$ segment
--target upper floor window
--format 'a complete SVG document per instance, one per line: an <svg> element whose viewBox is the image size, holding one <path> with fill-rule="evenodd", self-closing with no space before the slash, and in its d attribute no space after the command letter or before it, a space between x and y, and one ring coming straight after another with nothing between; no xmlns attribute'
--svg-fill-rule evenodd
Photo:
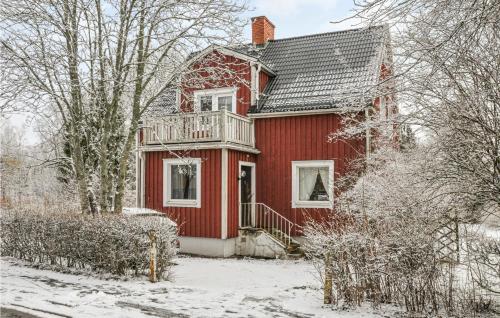
<svg viewBox="0 0 500 318"><path fill-rule="evenodd" d="M308 161L292 161L292 208L332 208L333 204L333 160L312 160Z"/></svg>
<svg viewBox="0 0 500 318"><path fill-rule="evenodd" d="M216 111L224 109L231 112L236 112L236 89L231 87L226 88L222 88L194 91L195 109L198 111Z"/></svg>

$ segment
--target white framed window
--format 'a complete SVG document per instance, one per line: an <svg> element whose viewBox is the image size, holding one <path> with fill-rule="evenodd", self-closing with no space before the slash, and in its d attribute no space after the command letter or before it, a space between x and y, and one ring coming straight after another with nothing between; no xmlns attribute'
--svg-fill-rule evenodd
<svg viewBox="0 0 500 318"><path fill-rule="evenodd" d="M224 88L220 88L194 91L195 109L198 111L216 111L224 109L231 112L236 113L236 88L232 87L228 87Z"/></svg>
<svg viewBox="0 0 500 318"><path fill-rule="evenodd" d="M163 205L166 207L201 207L201 158L183 158L181 159L163 159Z"/></svg>
<svg viewBox="0 0 500 318"><path fill-rule="evenodd" d="M334 177L334 160L311 160L309 161L292 161L292 208L333 208L333 197L334 193L333 189Z"/></svg>

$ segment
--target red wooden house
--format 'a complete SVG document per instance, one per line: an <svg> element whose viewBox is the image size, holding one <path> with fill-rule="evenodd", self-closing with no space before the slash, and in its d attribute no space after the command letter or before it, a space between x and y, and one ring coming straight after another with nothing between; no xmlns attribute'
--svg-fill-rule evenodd
<svg viewBox="0 0 500 318"><path fill-rule="evenodd" d="M252 44L235 47L210 47L191 58L189 72L209 78L210 70L199 65L212 65L214 55L227 73L216 79L211 78L194 88L185 83L195 80L187 76L181 80L181 89L173 90L144 118L138 141L138 205L167 213L180 226L180 245L183 252L212 256L250 255L271 257L285 254L298 245L305 216L320 217L332 211L335 179L346 173L349 162L369 152L370 134L368 130L365 140L347 140L343 142L329 142L328 135L340 129L343 113L353 112L363 116L370 110L387 112L386 98L378 96L372 88L379 83L391 61L387 28L382 26L274 40L274 25L264 16L252 18Z"/></svg>

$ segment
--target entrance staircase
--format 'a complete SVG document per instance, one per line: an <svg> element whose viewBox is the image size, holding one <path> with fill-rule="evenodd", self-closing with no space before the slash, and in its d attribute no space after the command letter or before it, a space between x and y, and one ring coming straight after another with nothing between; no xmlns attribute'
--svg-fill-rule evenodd
<svg viewBox="0 0 500 318"><path fill-rule="evenodd" d="M286 234L275 228L276 229L262 230L267 233L265 234L271 235L273 239L277 240L280 244L282 244L286 251L287 255L291 257L294 256L299 257L303 256L303 251L302 251L300 243L291 237Z"/></svg>
<svg viewBox="0 0 500 318"><path fill-rule="evenodd" d="M261 231L282 248L288 258L297 258L302 257L304 253L299 242L292 237L293 234L297 235L302 233L302 227L299 225L294 223L268 206L263 203L242 203L242 211L246 211L250 217L249 228L254 231Z"/></svg>

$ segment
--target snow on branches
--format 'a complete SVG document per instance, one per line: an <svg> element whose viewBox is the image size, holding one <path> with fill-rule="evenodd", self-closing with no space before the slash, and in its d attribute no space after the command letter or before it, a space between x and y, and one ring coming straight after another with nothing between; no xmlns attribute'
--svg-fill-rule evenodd
<svg viewBox="0 0 500 318"><path fill-rule="evenodd" d="M358 305L367 300L376 305L383 303L397 303L403 305L408 312L454 312L460 308L468 316L471 308L484 306L483 301L471 296L475 291L470 285L457 287L454 266L464 263L463 254L473 257L476 263L481 258L481 271L484 285L497 284L489 279L494 272L485 270L487 257L493 257L492 264L497 264L499 256L494 256L496 243L483 244L478 240L465 242L458 251L458 240L450 257L444 258L441 252L441 229L450 222L462 223L471 221L470 211L462 200L456 198L454 184L432 188L427 171L434 171L428 165L433 152L423 146L403 153L391 147L378 149L365 163L365 171L349 189L345 189L336 199L336 210L329 218L327 222L319 223L311 221L305 228L307 254L314 260L321 273L327 265L333 273L334 299L337 305ZM484 253L474 254L471 249L466 247L470 242ZM463 229L451 234L461 242ZM470 308L463 308L465 303L471 304ZM437 164L441 164L439 158L434 158ZM472 267L466 267L466 272L470 272Z"/></svg>
<svg viewBox="0 0 500 318"><path fill-rule="evenodd" d="M17 208L10 210L3 211L0 216L2 248L0 254L14 257L42 265L50 265L60 269L71 269L79 271L91 271L101 273L107 273L120 276L129 275L139 276L146 273L149 269L149 243L148 232L154 230L156 234L157 260L157 274L159 278L168 278L171 261L177 250L175 246L176 234L176 227L167 219L160 217L148 217L116 215L105 215L98 217L92 217L74 213L47 211L36 211L32 208Z"/></svg>

